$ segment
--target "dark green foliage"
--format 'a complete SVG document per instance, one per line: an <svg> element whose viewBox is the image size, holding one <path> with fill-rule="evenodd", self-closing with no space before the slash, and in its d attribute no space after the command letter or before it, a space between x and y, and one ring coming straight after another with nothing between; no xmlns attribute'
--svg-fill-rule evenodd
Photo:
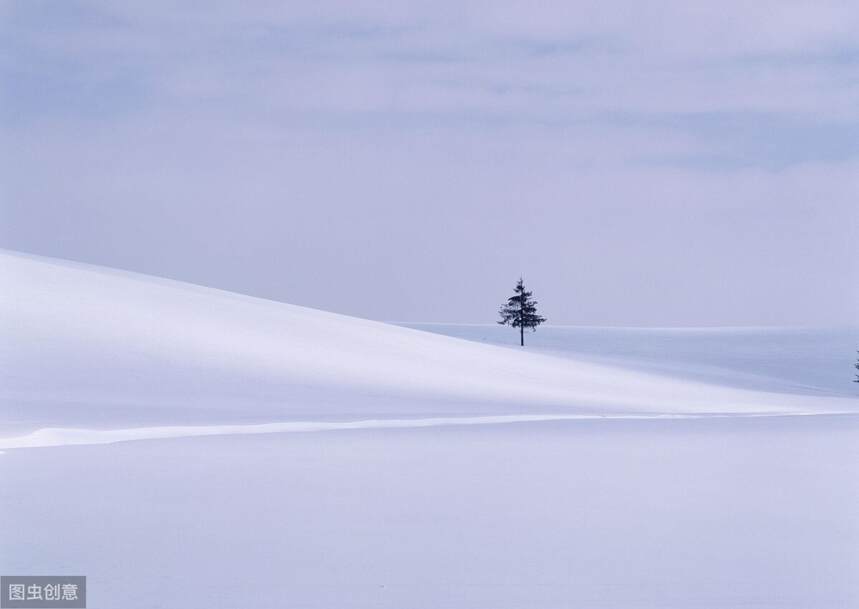
<svg viewBox="0 0 859 609"><path fill-rule="evenodd" d="M499 311L501 319L498 323L504 325L509 325L520 330L520 345L524 346L524 329L528 328L535 332L537 326L546 321L544 317L538 315L536 307L537 301L532 299L532 292L525 290L523 279L520 278L515 288L515 294L508 299L506 304L501 307Z"/></svg>

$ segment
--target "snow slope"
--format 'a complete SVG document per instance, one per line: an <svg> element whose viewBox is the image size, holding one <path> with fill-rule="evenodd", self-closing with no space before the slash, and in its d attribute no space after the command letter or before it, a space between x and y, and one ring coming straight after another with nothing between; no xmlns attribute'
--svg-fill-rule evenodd
<svg viewBox="0 0 859 609"><path fill-rule="evenodd" d="M0 450L0 573L71 573L87 575L90 609L277 607L376 609L449 607L638 609L708 607L840 609L859 606L859 518L859 416L772 416L857 410L855 400L828 394L805 395L782 383L765 384L782 391L752 391L718 375L709 383L690 380L689 369L672 363L671 377L645 373L643 349L609 367L582 348L581 335L539 352L469 341L117 271L3 252L0 256ZM692 341L673 361L704 357L702 344ZM612 349L594 337L592 350Z"/></svg>
<svg viewBox="0 0 859 609"><path fill-rule="evenodd" d="M46 427L99 427L111 429L160 425L229 424L303 420L322 421L373 418L434 417L516 414L620 414L807 413L856 411L856 400L827 396L808 396L737 389L486 344L126 272L5 251L0 253L0 297L1 434L6 437Z"/></svg>
<svg viewBox="0 0 859 609"><path fill-rule="evenodd" d="M0 459L0 573L86 574L89 609L265 609L276 608L327 609L856 609L859 599L859 417L799 417L574 421L416 429L362 429L333 433L231 435L32 450L9 450Z"/></svg>
<svg viewBox="0 0 859 609"><path fill-rule="evenodd" d="M859 344L859 327L744 327L684 328L598 327L544 325L535 333L527 334L528 350L713 384L774 392L854 397L859 395L859 387L853 382L857 348ZM518 344L518 334L508 328L493 324L407 323L403 326L484 343L511 346Z"/></svg>

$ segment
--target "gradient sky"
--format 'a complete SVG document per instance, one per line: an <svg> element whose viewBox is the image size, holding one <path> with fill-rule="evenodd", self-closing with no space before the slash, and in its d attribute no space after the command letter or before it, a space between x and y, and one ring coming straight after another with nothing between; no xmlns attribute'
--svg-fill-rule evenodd
<svg viewBox="0 0 859 609"><path fill-rule="evenodd" d="M857 323L859 295L859 4L847 2L472 2L465 1L163 2L159 0L98 2L0 1L0 246L154 274L363 317L408 321L490 322L522 272L552 323L606 325L829 325Z"/></svg>

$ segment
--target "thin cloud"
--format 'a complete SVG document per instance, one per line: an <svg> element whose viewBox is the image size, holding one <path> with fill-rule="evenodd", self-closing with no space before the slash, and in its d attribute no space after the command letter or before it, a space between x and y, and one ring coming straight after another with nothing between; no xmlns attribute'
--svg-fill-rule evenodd
<svg viewBox="0 0 859 609"><path fill-rule="evenodd" d="M803 323L849 321L855 316L855 277L844 271L855 214L859 95L855 56L859 11L847 2L710 3L554 2L535 10L534 4L342 2L210 2L204 8L155 0L144 2L5 2L0 27L0 127L5 137L1 245L164 275L350 313L392 319L479 321L507 268L527 268L560 323ZM353 296L369 274L390 287L375 308ZM445 281L457 287L461 311L434 293ZM513 209L524 211L520 226L511 226ZM304 267L280 268L282 260L303 261ZM632 290L637 307L623 303Z"/></svg>

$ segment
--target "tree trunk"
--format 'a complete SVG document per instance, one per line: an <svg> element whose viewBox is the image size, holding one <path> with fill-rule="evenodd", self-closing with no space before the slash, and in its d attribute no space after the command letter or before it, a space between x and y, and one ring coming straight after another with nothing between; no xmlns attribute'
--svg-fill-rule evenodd
<svg viewBox="0 0 859 609"><path fill-rule="evenodd" d="M524 346L524 325L520 325L520 346Z"/></svg>

